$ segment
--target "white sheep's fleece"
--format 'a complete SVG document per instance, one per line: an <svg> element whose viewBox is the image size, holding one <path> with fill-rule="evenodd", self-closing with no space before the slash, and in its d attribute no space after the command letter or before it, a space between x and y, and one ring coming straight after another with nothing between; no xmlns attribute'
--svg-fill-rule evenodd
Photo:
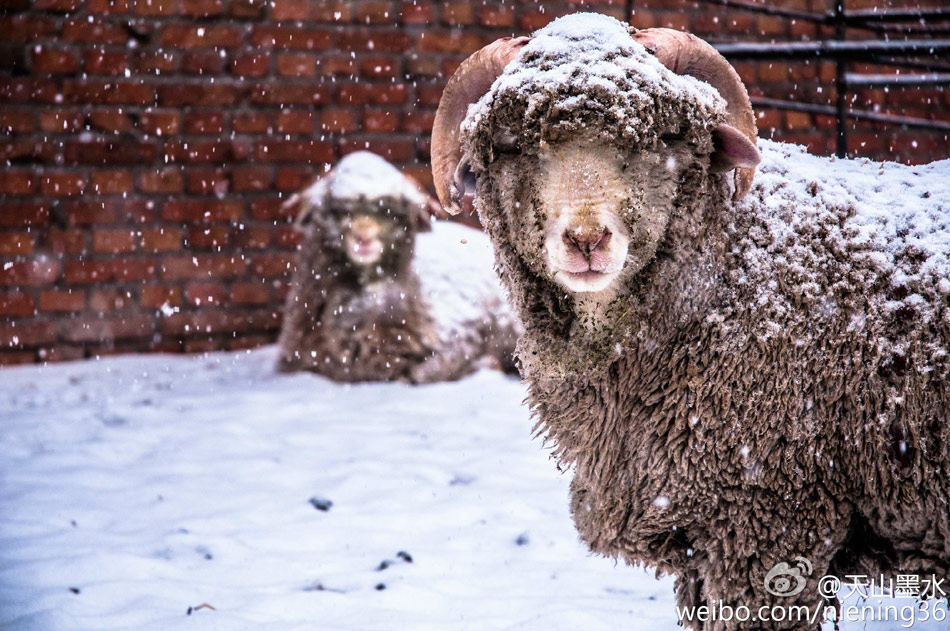
<svg viewBox="0 0 950 631"><path fill-rule="evenodd" d="M399 199L404 198L411 202L426 206L428 199L415 182L401 173L397 168L381 157L369 151L359 151L347 155L333 168L332 177L323 177L304 191L305 197L313 203L321 201L327 193L334 199L356 199L363 198L369 200L387 198Z"/></svg>
<svg viewBox="0 0 950 631"><path fill-rule="evenodd" d="M472 328L472 323L484 321L486 312L495 315L500 323L511 325L515 317L504 298L504 293L494 269L495 261L491 242L485 234L475 229L449 221L433 221L432 231L417 234L412 266L420 280L422 293L436 321L440 340L447 342L457 339Z"/></svg>
<svg viewBox="0 0 950 631"><path fill-rule="evenodd" d="M851 263L848 272L859 273L857 262L867 275L860 286L869 287L880 280L908 291L900 300L879 296L875 305L883 315L904 308L927 321L938 318L936 301L923 299L920 293L950 296L950 159L919 166L907 166L891 162L876 162L866 159L846 160L810 155L802 146L759 139L762 160L749 196L740 203L753 205L769 233L752 232L733 252L745 258L744 270L751 275L764 274L759 278L740 279L759 289L759 304L781 308L774 280L769 280L777 265L789 272L783 276L794 281L797 294L814 297L828 271Z"/></svg>
<svg viewBox="0 0 950 631"><path fill-rule="evenodd" d="M651 110L636 104L652 104L654 94L660 91L670 92L677 97L683 97L708 109L723 109L725 102L713 87L690 76L673 74L629 34L628 26L612 17L594 13L576 13L559 18L533 34L517 59L513 60L481 99L470 107L462 127L463 131L476 127L491 110L491 105L498 93L514 91L527 95L529 104L528 115L532 114L532 106L543 102L536 95L549 91L557 91L561 86L570 85L582 93L594 90L616 95L613 111L618 120L626 120L631 132L651 122L639 119L640 114ZM561 107L568 109L583 105L587 95L579 94L560 103ZM544 57L542 62L521 63L538 56Z"/></svg>

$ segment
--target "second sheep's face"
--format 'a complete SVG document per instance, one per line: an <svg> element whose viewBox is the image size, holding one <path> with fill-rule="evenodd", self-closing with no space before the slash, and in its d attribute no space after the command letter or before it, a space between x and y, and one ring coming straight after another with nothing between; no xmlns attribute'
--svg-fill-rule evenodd
<svg viewBox="0 0 950 631"><path fill-rule="evenodd" d="M350 278L361 284L398 276L409 266L412 257L416 227L413 220L413 209L403 208L399 202L390 199L370 200L341 200L330 198L323 208L315 208L311 211L310 228L321 242L323 251L333 263L330 268L332 274L345 278Z"/></svg>

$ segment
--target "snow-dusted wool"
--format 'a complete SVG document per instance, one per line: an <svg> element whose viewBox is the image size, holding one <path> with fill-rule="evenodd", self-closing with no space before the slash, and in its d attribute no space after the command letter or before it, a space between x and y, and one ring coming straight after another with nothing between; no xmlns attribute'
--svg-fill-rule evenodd
<svg viewBox="0 0 950 631"><path fill-rule="evenodd" d="M723 119L723 103L707 84L666 71L614 20L599 16L568 16L537 32L463 123L463 142L477 181L477 207L494 245L500 273L526 329L517 351L540 432L554 445L561 467L573 469L572 512L581 537L594 551L677 575L677 596L680 606L820 605L817 581L823 576L918 574L922 579L950 574L950 160L919 167L813 157L797 146L759 141L763 160L749 195L732 203L725 176L710 174L711 127ZM650 262L630 276L596 320L546 272L542 226L545 214L537 184L542 156L555 145L578 139L622 152L629 207L662 214L666 225ZM782 598L768 582L771 568L806 557L812 569L803 590ZM732 619L690 623L705 630L814 628L801 619L752 623ZM636 235L637 212L625 213L626 226Z"/></svg>
<svg viewBox="0 0 950 631"><path fill-rule="evenodd" d="M305 234L287 300L279 345L279 368L284 371L309 370L339 381L397 381L421 383L459 379L484 365L495 365L514 372L512 355L519 328L494 275L490 242L480 231L442 221L431 225L428 213L429 198L389 163L370 152L358 152L345 157L333 170L290 201L301 206L297 226ZM371 219L378 228L383 251L378 262L366 266L355 264L347 252L346 232L358 218Z"/></svg>

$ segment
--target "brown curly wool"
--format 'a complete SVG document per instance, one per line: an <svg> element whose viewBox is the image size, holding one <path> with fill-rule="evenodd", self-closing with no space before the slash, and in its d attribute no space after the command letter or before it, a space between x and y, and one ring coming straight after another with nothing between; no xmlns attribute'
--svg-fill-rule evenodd
<svg viewBox="0 0 950 631"><path fill-rule="evenodd" d="M462 129L477 184L477 206L494 244L501 275L526 329L517 349L539 431L552 443L561 467L573 471L570 506L580 535L593 551L676 575L678 605L820 606L817 579L826 574L950 576L950 161L920 167L815 158L795 146L759 141L763 160L749 196L733 204L725 176L709 174L710 128L722 117L722 107L698 84L692 92L634 44L553 36L573 32L562 23L546 40L542 30L472 111ZM624 151L630 201L669 205L668 223L649 263L630 277L596 321L545 270L538 184L541 154L577 137ZM766 590L766 575L774 565L805 556L814 568L802 593L781 599ZM570 66L572 41L625 66L621 79ZM697 629L812 629L800 620L751 624L732 619L690 623ZM624 216L631 234L636 231L634 214Z"/></svg>

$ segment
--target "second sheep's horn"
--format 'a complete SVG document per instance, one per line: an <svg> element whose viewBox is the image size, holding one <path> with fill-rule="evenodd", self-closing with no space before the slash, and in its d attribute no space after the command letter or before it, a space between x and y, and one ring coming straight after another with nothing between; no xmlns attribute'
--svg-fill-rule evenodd
<svg viewBox="0 0 950 631"><path fill-rule="evenodd" d="M755 167L761 159L755 146L757 131L754 114L747 91L736 71L710 44L691 34L665 28L652 28L632 32L632 37L650 51L667 68L677 74L688 75L712 85L727 102L727 123L713 132L716 146L711 167L714 171L722 172L736 168L734 201L743 197L751 187Z"/></svg>
<svg viewBox="0 0 950 631"><path fill-rule="evenodd" d="M519 55L523 46L530 40L526 37L499 39L479 50L463 61L446 85L434 120L431 145L432 167L435 188L440 202L449 213L458 214L464 206L470 206L470 195L474 191L467 191L464 182L466 176L461 147L460 126L466 115L469 106L486 94L497 77L501 75L507 65Z"/></svg>

